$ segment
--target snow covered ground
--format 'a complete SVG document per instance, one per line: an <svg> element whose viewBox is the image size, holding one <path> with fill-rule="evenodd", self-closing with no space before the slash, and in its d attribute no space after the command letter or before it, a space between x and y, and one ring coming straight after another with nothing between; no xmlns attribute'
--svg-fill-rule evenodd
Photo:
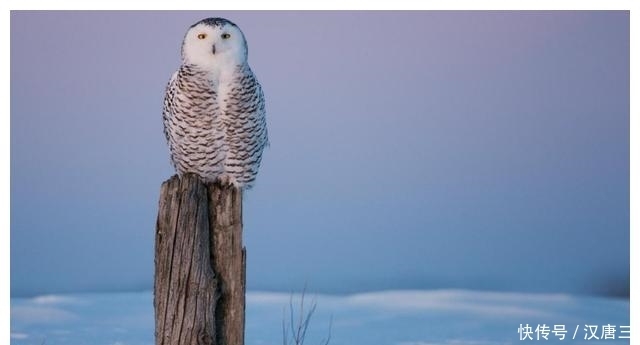
<svg viewBox="0 0 640 345"><path fill-rule="evenodd" d="M310 325L306 345L316 345L326 336L332 318L331 345L480 345L560 342L553 332L554 325L565 325L567 332L562 343L577 344L628 344L630 340L617 338L625 335L619 327L629 325L629 301L625 300L555 294L534 294L483 292L459 290L435 290L431 291L389 291L337 296L307 294L306 301L316 300L317 308ZM151 292L130 293L57 295L11 299L11 344L82 345L154 345L153 297ZM247 296L246 345L282 344L282 326L283 312L288 310L290 294L282 293L249 292ZM585 326L597 326L594 335L602 338L603 325L616 325L615 340L585 340L585 334L589 337L594 336ZM543 323L550 327L549 340L536 340L535 328ZM519 324L531 326L533 340L520 340ZM294 305L299 296L294 297Z"/></svg>

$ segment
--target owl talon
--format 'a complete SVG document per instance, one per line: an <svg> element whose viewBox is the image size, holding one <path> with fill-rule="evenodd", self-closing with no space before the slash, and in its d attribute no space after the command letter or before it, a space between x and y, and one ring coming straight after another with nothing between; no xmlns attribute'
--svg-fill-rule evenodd
<svg viewBox="0 0 640 345"><path fill-rule="evenodd" d="M232 177L229 175L225 174L218 177L218 183L222 186L224 187L233 185Z"/></svg>

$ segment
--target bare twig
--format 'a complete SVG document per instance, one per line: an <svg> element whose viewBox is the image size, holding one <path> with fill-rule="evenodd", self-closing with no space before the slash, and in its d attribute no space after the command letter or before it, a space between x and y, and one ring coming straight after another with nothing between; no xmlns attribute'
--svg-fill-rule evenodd
<svg viewBox="0 0 640 345"><path fill-rule="evenodd" d="M297 325L295 323L296 316L294 312L293 292L290 296L289 305L289 327L286 326L285 315L285 311L283 310L282 330L283 338L283 345L303 345L306 338L307 331L309 327L311 319L317 308L317 303L315 298L308 307L308 311L305 311L305 307L306 285L301 294L299 308L297 318ZM320 345L328 345L331 339L332 317L329 326L329 332L327 337L321 341Z"/></svg>
<svg viewBox="0 0 640 345"><path fill-rule="evenodd" d="M331 339L332 331L333 316L331 316L330 319L329 324L329 328L327 338L322 340L320 344L323 345L328 345Z"/></svg>
<svg viewBox="0 0 640 345"><path fill-rule="evenodd" d="M283 307L282 325L282 333L283 345L287 345L287 331L285 321L285 311Z"/></svg>

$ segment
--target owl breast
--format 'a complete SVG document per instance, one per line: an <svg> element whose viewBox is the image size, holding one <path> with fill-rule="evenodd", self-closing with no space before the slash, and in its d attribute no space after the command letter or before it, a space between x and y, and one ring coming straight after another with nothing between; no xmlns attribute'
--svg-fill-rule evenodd
<svg viewBox="0 0 640 345"><path fill-rule="evenodd" d="M251 187L255 179L260 165L263 148L268 144L267 137L263 95L260 86L248 67L240 66L227 78L222 79L212 78L209 73L199 71L188 65L183 65L170 81L165 96L163 119L166 138L169 145L172 163L178 174L195 173L207 181L212 182L218 180L235 185L240 188Z"/></svg>

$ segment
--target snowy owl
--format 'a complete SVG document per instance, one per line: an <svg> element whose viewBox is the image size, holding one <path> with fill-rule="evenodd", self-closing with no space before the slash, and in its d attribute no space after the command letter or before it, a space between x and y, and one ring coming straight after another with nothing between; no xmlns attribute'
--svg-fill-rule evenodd
<svg viewBox="0 0 640 345"><path fill-rule="evenodd" d="M182 44L182 64L171 78L167 86L164 100L163 115L164 132L169 146L172 163L178 174L195 173L208 182L219 181L243 189L250 188L254 182L261 162L263 149L268 143L263 92L247 61L248 49L246 40L240 28L230 21L222 18L206 18L189 27Z"/></svg>

